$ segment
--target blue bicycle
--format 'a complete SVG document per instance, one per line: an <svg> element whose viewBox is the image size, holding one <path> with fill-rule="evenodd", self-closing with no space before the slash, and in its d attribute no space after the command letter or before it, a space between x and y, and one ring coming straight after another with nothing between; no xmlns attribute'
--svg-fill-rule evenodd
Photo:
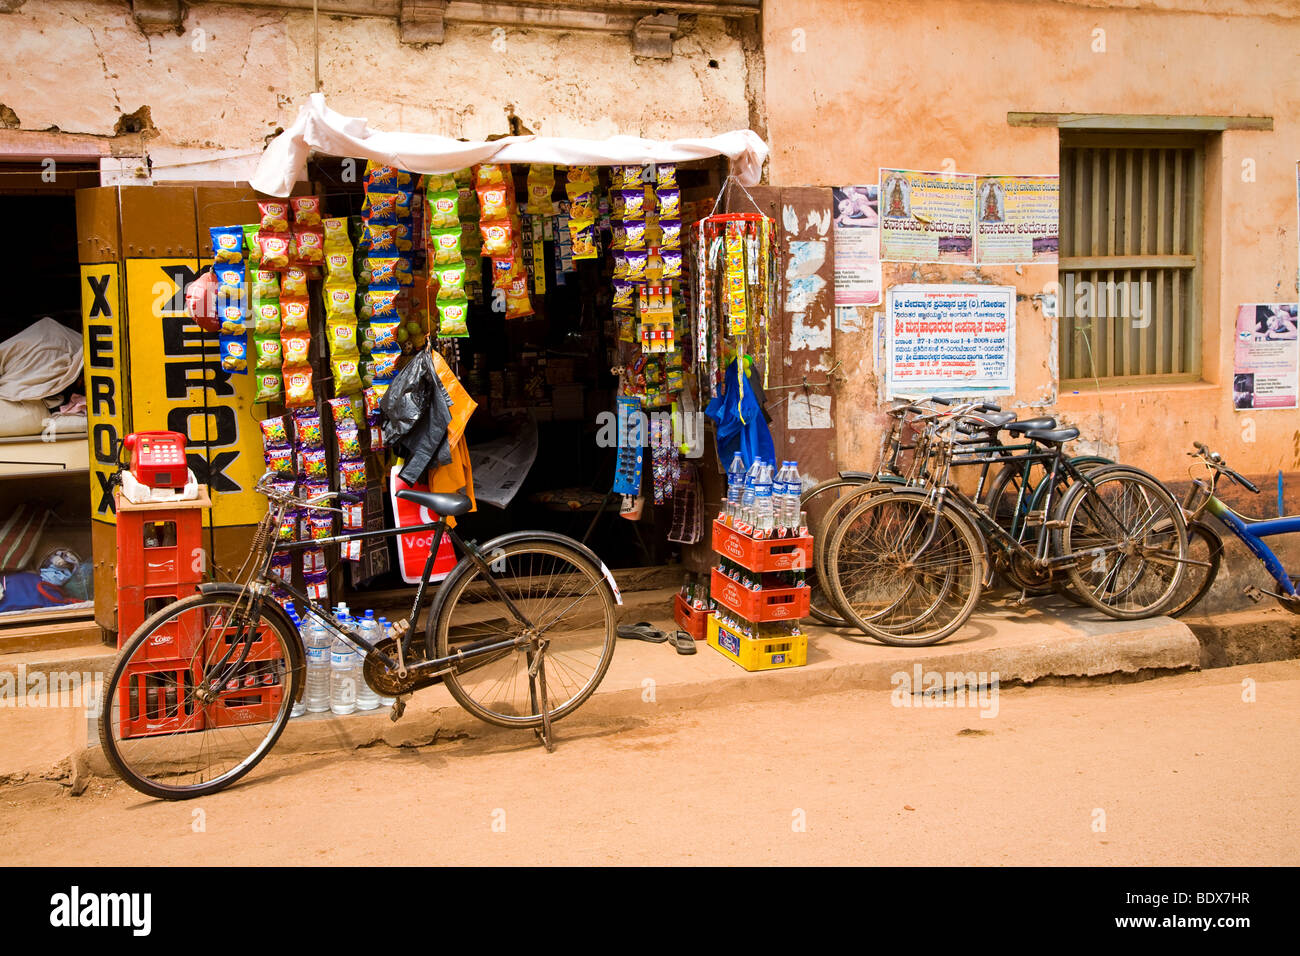
<svg viewBox="0 0 1300 956"><path fill-rule="evenodd" d="M1187 521L1191 552L1184 583L1173 607L1165 613L1177 616L1187 611L1199 601L1213 584L1222 561L1223 546L1222 539L1215 527L1201 518L1207 513L1238 537L1262 563L1276 584L1277 591L1267 591L1253 585L1246 587L1244 592L1256 602L1269 595L1291 612L1300 614L1300 595L1297 591L1297 577L1289 575L1279 559L1263 540L1267 537L1300 532L1300 516L1282 516L1270 519L1256 519L1240 515L1215 495L1218 483L1224 477L1257 495L1260 488L1227 466L1221 455L1199 442L1194 442L1196 451L1188 454L1206 467L1207 475L1195 479L1183 503Z"/></svg>

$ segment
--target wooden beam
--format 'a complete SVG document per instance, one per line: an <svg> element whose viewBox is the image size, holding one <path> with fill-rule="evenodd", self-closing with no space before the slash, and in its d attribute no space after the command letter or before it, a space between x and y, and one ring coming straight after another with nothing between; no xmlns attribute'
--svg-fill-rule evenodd
<svg viewBox="0 0 1300 956"><path fill-rule="evenodd" d="M1140 114L1036 113L1011 111L1006 115L1009 126L1087 130L1184 131L1198 131L1202 132L1236 130L1272 131L1274 127L1273 116L1259 116Z"/></svg>

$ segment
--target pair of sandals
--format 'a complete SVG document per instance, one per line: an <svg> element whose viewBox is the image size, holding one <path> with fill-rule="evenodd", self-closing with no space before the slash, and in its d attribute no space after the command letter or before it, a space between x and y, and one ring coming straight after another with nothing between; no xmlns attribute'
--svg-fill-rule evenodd
<svg viewBox="0 0 1300 956"><path fill-rule="evenodd" d="M692 636L685 632L680 630L675 631L671 636L666 632L655 627L648 622L639 622L635 624L621 625L617 628L617 633L620 638L641 640L650 643L663 643L671 641L680 655L689 655L697 653L696 642Z"/></svg>

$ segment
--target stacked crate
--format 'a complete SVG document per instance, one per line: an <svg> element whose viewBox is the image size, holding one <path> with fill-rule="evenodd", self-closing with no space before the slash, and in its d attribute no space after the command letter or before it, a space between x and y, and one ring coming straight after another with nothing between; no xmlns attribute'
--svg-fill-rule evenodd
<svg viewBox="0 0 1300 956"><path fill-rule="evenodd" d="M809 586L789 587L773 580L781 572L811 569L812 536L754 538L742 533L720 520L714 520L712 536L712 549L722 557L741 566L763 583L758 589L748 588L714 568L711 573L711 596L721 612L743 619L758 633L765 624L792 623L808 615L810 604ZM750 637L724 624L716 613L708 618L707 644L749 671L799 666L806 664L807 640L801 633Z"/></svg>

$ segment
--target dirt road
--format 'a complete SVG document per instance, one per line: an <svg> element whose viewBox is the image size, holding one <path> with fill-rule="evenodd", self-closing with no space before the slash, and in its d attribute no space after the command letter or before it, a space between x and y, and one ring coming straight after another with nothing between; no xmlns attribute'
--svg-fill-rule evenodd
<svg viewBox="0 0 1300 956"><path fill-rule="evenodd" d="M0 792L0 864L780 864L1300 864L1300 831L1290 825L1300 785L1294 732L1300 708L1300 660L1219 670L1127 685L1003 689L989 718L976 708L901 707L886 693L844 693L760 704L726 704L686 713L646 703L646 717L593 723L579 716L559 725L560 747L548 756L525 735L485 727L478 736L417 749L388 748L269 759L235 789L185 804L152 801L119 784L96 782L78 799L45 782Z"/></svg>

